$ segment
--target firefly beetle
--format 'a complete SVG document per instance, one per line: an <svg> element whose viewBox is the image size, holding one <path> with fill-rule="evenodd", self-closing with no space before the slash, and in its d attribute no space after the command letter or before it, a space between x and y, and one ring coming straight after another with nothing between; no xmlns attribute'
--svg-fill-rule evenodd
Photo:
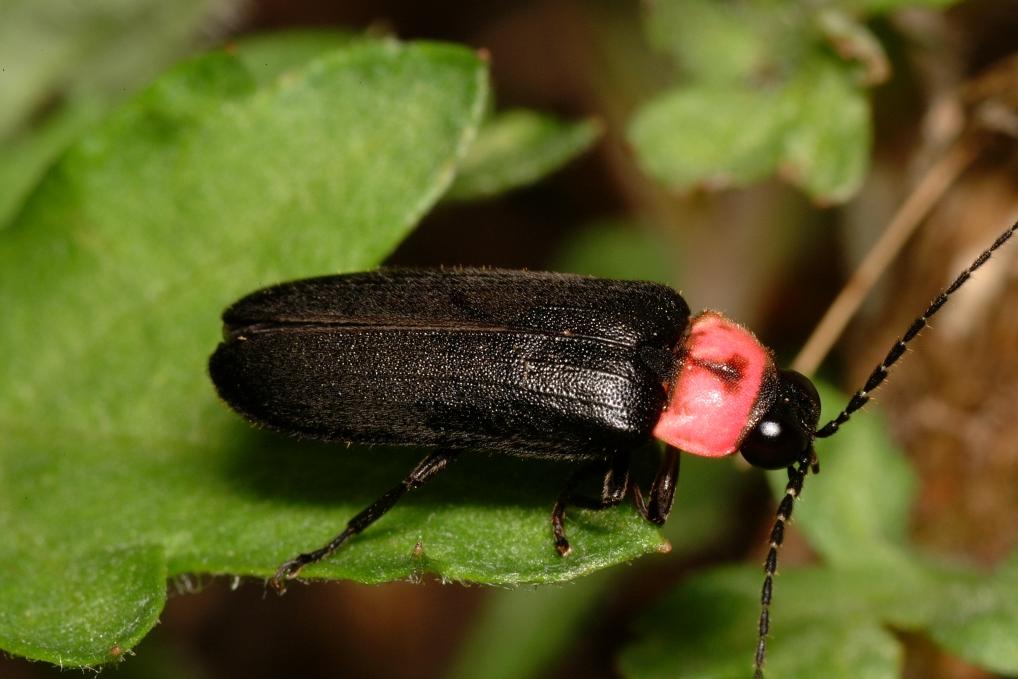
<svg viewBox="0 0 1018 679"><path fill-rule="evenodd" d="M209 372L222 399L248 420L285 433L322 440L435 448L404 480L356 516L329 544L284 563L273 578L277 588L307 565L323 560L389 510L404 494L434 478L464 450L479 449L524 456L561 458L577 463L577 470L555 503L551 518L555 548L564 557L571 551L563 525L567 506L601 509L622 503L630 492L645 519L661 525L670 513L678 478L680 452L718 458L739 451L753 465L769 469L787 468L789 480L769 539L755 669L762 676L773 579L785 527L808 472L819 472L813 440L833 435L866 402L910 343L948 299L1018 228L1012 225L916 319L837 417L819 429L820 399L806 376L776 368L771 353L746 329L711 310L693 317L679 293L656 283L607 280L565 274L496 270L389 270L305 279L262 289L239 300L223 313L224 339L209 360ZM629 474L632 453L655 438L665 443L665 455L646 499ZM576 488L585 474L596 472L604 478L601 497L583 497Z"/></svg>

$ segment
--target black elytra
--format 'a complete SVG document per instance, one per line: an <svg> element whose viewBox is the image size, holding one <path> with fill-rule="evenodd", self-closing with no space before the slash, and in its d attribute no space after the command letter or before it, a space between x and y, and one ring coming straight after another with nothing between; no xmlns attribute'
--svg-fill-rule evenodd
<svg viewBox="0 0 1018 679"><path fill-rule="evenodd" d="M222 398L245 417L282 432L323 440L460 449L483 449L520 455L596 461L645 444L667 398L665 387L675 369L674 349L688 326L689 308L680 295L664 285L534 272L475 270L386 270L297 281L261 290L238 301L224 313L225 340L211 357L209 370Z"/></svg>
<svg viewBox="0 0 1018 679"><path fill-rule="evenodd" d="M629 474L632 453L650 442L683 370L695 320L679 293L659 284L537 272L486 270L394 270L303 279L262 289L243 298L224 311L224 339L209 360L209 373L223 401L250 421L292 435L329 441L428 447L434 450L400 483L348 522L346 528L327 544L284 563L271 581L279 590L305 566L323 560L389 510L406 493L434 478L465 450L480 449L515 455L570 460L578 465L551 512L554 547L564 557L570 550L564 527L565 507L604 508L620 504L631 491L640 513L649 521L662 524L670 512L678 479L679 451L668 444L646 501ZM809 379L791 371L767 370L737 446L748 461L765 469L788 467L789 481L772 531L761 602L755 675L762 676L774 573L785 527L808 471L818 471L813 438L830 436L860 408L913 338L952 293L1014 233L1014 225L999 238L913 324L838 417L818 430L819 396ZM601 496L592 499L577 492L581 481L594 473L603 477ZM742 364L711 366L723 374Z"/></svg>

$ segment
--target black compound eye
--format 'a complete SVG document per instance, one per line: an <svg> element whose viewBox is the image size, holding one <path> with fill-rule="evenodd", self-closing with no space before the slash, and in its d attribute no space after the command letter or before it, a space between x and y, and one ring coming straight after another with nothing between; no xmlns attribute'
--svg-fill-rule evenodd
<svg viewBox="0 0 1018 679"><path fill-rule="evenodd" d="M744 440L740 449L744 458L754 466L769 469L777 469L789 466L802 457L811 442L811 437L803 430L796 417L779 403L769 411Z"/></svg>
<svg viewBox="0 0 1018 679"><path fill-rule="evenodd" d="M745 459L755 466L767 469L777 469L789 466L802 458L812 444L820 410L819 396L811 382L801 374L791 371L780 371L777 386L778 394L775 402L743 440L739 450Z"/></svg>

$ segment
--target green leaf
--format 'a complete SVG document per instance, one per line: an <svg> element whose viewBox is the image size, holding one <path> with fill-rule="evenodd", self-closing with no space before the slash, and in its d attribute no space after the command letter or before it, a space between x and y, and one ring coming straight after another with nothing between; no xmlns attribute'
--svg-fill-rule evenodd
<svg viewBox="0 0 1018 679"><path fill-rule="evenodd" d="M1006 675L1018 675L1018 596L1018 551L1015 551L989 578L976 575L950 584L947 593L948 602L930 627L930 637L950 652L965 660L991 671Z"/></svg>
<svg viewBox="0 0 1018 679"><path fill-rule="evenodd" d="M191 0L171 4L142 1L102 0L86 3L66 2L62 0L10 0L0 7L0 62L4 67L0 77L0 142L4 147L0 160L0 228L6 225L41 175L68 145L119 101L176 58L209 38L210 24L229 15L237 0Z"/></svg>
<svg viewBox="0 0 1018 679"><path fill-rule="evenodd" d="M227 17L239 3L234 0L189 0L167 3L156 0L94 0L82 3L63 0L6 0L0 7L0 63L4 66L0 81L0 142L9 136L43 105L67 92L114 96L126 89L130 90L191 49L209 32L210 24Z"/></svg>
<svg viewBox="0 0 1018 679"><path fill-rule="evenodd" d="M876 564L863 567L783 569L775 581L766 667L769 676L900 677L904 651L888 627L909 630L929 630L934 639L970 662L996 672L1012 675L1018 667L1014 641L1018 618L1013 601L1016 555L990 578L970 569L935 565L919 560L889 568ZM741 677L752 667L762 574L759 568L741 567L717 570L693 577L668 595L638 620L635 643L624 650L620 662L624 675L631 677Z"/></svg>
<svg viewBox="0 0 1018 679"><path fill-rule="evenodd" d="M71 666L107 661L115 645L126 650L154 624L165 597L165 577L192 571L267 576L279 562L322 541L359 509L404 475L420 452L350 451L306 445L253 431L217 401L204 365L220 334L219 313L226 304L249 290L281 279L375 266L445 190L479 126L487 90L485 65L469 50L443 45L378 43L332 52L261 87L237 58L215 53L174 70L73 146L29 197L15 224L0 234L0 308L4 308L0 371L0 560L7 575L0 583L0 648ZM548 538L547 509L560 468L476 458L450 473L445 489L464 489L465 503L450 503L440 486L399 508L341 556L309 574L377 581L431 569L448 577L496 581L563 578L658 547L660 537L644 528L631 509L589 518L579 511L571 518L577 559L558 560ZM492 491L489 468L541 496Z"/></svg>
<svg viewBox="0 0 1018 679"><path fill-rule="evenodd" d="M800 66L785 84L766 86L721 86L695 83L660 95L640 109L630 125L629 136L642 168L649 174L680 190L699 185L715 187L743 185L759 180L778 170L816 199L826 202L847 200L859 188L865 172L871 137L868 103L860 87L855 84L853 68L818 51Z"/></svg>
<svg viewBox="0 0 1018 679"><path fill-rule="evenodd" d="M687 677L735 678L751 676L762 575L757 568L720 569L698 576L678 588L640 618L636 631L638 641L624 651L619 661L624 677ZM892 634L862 617L852 609L865 603L855 598L865 577L837 580L823 571L813 569L782 574L775 583L775 596L766 668L771 677L825 676L835 679L842 677L895 677L903 655Z"/></svg>
<svg viewBox="0 0 1018 679"><path fill-rule="evenodd" d="M823 35L826 41L842 59L857 61L863 65L865 71L864 82L870 86L882 83L890 77L891 67L888 57L878 39L866 25L850 14L836 7L828 7L816 12L814 19L817 28Z"/></svg>
<svg viewBox="0 0 1018 679"><path fill-rule="evenodd" d="M678 189L685 189L698 185L717 187L746 184L763 178L776 169L782 150L782 136L785 112L779 92L699 85L693 85L666 92L639 109L630 126L629 137L644 171Z"/></svg>
<svg viewBox="0 0 1018 679"><path fill-rule="evenodd" d="M79 95L66 103L42 121L13 140L0 158L0 229L4 226L48 166L89 126L101 118L112 105L106 98L90 95ZM357 38L351 34L337 31L293 30L253 36L240 40L234 48L237 56L258 83L267 83L289 70L293 70L325 52L350 45Z"/></svg>
<svg viewBox="0 0 1018 679"><path fill-rule="evenodd" d="M451 200L471 200L488 197L533 183L558 169L591 147L601 134L601 125L593 120L573 122L562 121L547 115L525 110L514 110L497 114L483 126L477 140L462 163L456 178L447 195Z"/></svg>
<svg viewBox="0 0 1018 679"><path fill-rule="evenodd" d="M21 135L6 144L0 159L0 230L8 225L14 214L48 167L82 132L101 118L108 108L105 102L86 97L81 97L66 104L27 133Z"/></svg>
<svg viewBox="0 0 1018 679"><path fill-rule="evenodd" d="M658 0L649 6L645 16L646 33L653 47L672 55L689 78L703 82L720 83L743 82L755 75L772 69L776 54L776 46L787 40L782 29L787 22L778 20L778 13L773 6L766 8L752 2L717 2L713 0ZM796 15L800 10L791 4L787 9Z"/></svg>
<svg viewBox="0 0 1018 679"><path fill-rule="evenodd" d="M310 61L326 53L351 46L357 41L364 41L368 39L346 31L305 29L291 29L247 36L240 39L231 49L255 80L260 83L267 83L287 73L298 69Z"/></svg>
<svg viewBox="0 0 1018 679"><path fill-rule="evenodd" d="M861 185L867 169L872 137L869 103L852 64L840 61L819 52L801 66L785 89L783 98L789 120L785 127L780 166L783 176L816 199L825 202L843 202L852 197Z"/></svg>
<svg viewBox="0 0 1018 679"><path fill-rule="evenodd" d="M684 69L683 84L652 99L638 110L630 124L629 136L644 171L675 188L743 186L777 172L821 203L844 202L859 189L866 169L871 141L869 107L862 81L874 82L886 77L887 61L874 37L849 14L833 7L751 0L728 2L662 0L649 6L646 23L651 42L674 55ZM848 60L842 61L831 54L831 47Z"/></svg>
<svg viewBox="0 0 1018 679"><path fill-rule="evenodd" d="M497 591L490 592L484 608L461 646L462 650L449 674L452 679L521 679L540 676L556 658L560 658L565 648L580 636L602 598L616 580L616 572L608 571L560 586Z"/></svg>
<svg viewBox="0 0 1018 679"><path fill-rule="evenodd" d="M138 643L154 623L164 604L167 573L164 551L158 545L97 548L93 550L62 549L63 545L47 544L41 535L19 530L12 541L22 543L13 549L8 545L0 551L0 565L6 577L0 592L0 639L5 652L32 658L46 659L62 667L83 663L77 654L84 651L89 664L117 660L123 651Z"/></svg>

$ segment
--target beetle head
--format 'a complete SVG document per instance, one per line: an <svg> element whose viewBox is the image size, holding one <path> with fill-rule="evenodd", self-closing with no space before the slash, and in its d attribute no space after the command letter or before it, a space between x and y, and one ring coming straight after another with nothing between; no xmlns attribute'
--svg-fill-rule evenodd
<svg viewBox="0 0 1018 679"><path fill-rule="evenodd" d="M797 461L802 460L813 443L820 414L820 400L818 392L810 380L800 373L789 370L779 370L775 387L776 395L772 404L743 440L740 446L740 452L751 465L767 469L778 469L790 466Z"/></svg>

